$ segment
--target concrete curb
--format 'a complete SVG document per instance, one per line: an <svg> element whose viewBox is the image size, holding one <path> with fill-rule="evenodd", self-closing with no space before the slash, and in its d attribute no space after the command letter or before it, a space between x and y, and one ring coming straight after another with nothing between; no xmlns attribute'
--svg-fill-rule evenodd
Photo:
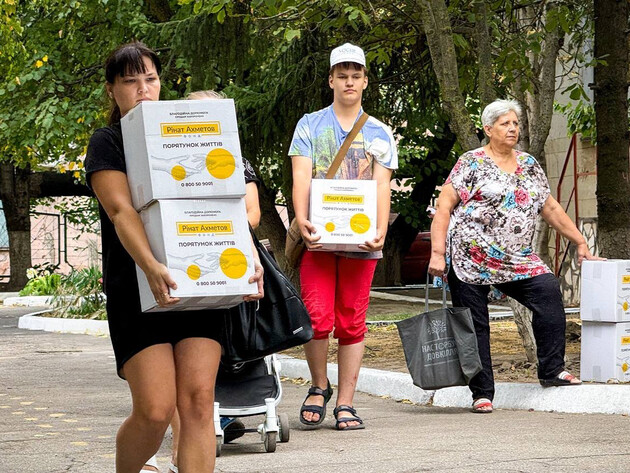
<svg viewBox="0 0 630 473"><path fill-rule="evenodd" d="M617 385L601 384L584 384L580 386L557 388L545 388L533 383L497 383L495 397L493 402L494 408L572 413L590 413L630 415L630 384ZM398 401L407 400L420 405L431 405L439 407L453 407L470 408L472 399L467 387L455 387L432 391L426 391L414 386L410 374L362 367L357 384L358 391L378 396L386 396ZM106 321L41 317L37 315L48 311L41 311L19 317L18 329L41 330L50 332L73 333L96 335L109 335L109 329ZM311 379L306 361L279 354L282 377ZM328 375L331 383L338 384L338 372L337 365L328 363Z"/></svg>
<svg viewBox="0 0 630 473"><path fill-rule="evenodd" d="M589 413L630 415L630 385L584 384L580 386L545 388L533 383L497 383L495 396L493 403L496 408L571 413ZM471 395L467 387L454 387L436 391L433 401L433 406L446 407L471 407Z"/></svg>
<svg viewBox="0 0 630 473"><path fill-rule="evenodd" d="M388 396L395 400L406 400L423 405L430 404L434 391L425 391L413 385L410 375L405 373L391 372L367 368L361 368L360 375L357 384L357 391L379 396ZM306 361L286 356L280 354L281 370L281 375L292 378L312 379ZM338 369L336 364L328 363L327 368L328 376L332 384L338 384Z"/></svg>
<svg viewBox="0 0 630 473"><path fill-rule="evenodd" d="M109 335L109 327L107 321L97 320L75 319L47 317L42 317L37 315L48 312L47 310L29 314L20 317L18 323L18 328L30 330L40 330L50 332L71 333L78 334L99 335L97 336Z"/></svg>
<svg viewBox="0 0 630 473"><path fill-rule="evenodd" d="M3 302L6 298L13 297L17 297L19 296L19 292L0 292L0 303L4 303Z"/></svg>
<svg viewBox="0 0 630 473"><path fill-rule="evenodd" d="M579 386L556 388L545 388L533 383L497 383L495 397L493 401L494 407L498 409L510 409L573 413L590 413L630 415L630 385L586 384ZM472 403L471 393L466 386L447 388L435 391L425 391L413 385L410 374L391 372L367 368L361 368L356 390L379 396L388 396L395 400L407 400L422 405L431 405L439 407L453 407L470 408ZM306 361L284 356L280 358L282 375L292 378L311 379ZM328 363L328 372L331 383L337 384L337 365Z"/></svg>
<svg viewBox="0 0 630 473"><path fill-rule="evenodd" d="M424 305L426 299L416 297L401 295L387 293L376 291L370 291L370 298L374 298L384 300L396 301L405 302ZM436 301L440 303L442 301Z"/></svg>
<svg viewBox="0 0 630 473"><path fill-rule="evenodd" d="M8 306L41 307L50 307L52 303L53 296L10 296L3 299L3 305Z"/></svg>

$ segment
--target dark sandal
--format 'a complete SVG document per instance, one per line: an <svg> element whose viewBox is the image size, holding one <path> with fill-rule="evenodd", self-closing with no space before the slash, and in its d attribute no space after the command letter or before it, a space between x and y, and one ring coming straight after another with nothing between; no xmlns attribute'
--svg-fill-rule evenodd
<svg viewBox="0 0 630 473"><path fill-rule="evenodd" d="M542 379L538 380L543 387L566 386L577 386L582 384L581 380L577 380L580 382L571 382L574 380L579 379L567 371L563 371L551 379Z"/></svg>
<svg viewBox="0 0 630 473"><path fill-rule="evenodd" d="M326 413L326 406L333 394L333 390L330 384L329 380L327 380L327 388L324 390L315 386L311 386L300 410L300 422L306 425L313 426L320 425L324 420ZM324 406L312 405L306 405L305 402L311 395L318 395L324 397ZM312 421L306 420L303 416L303 412L311 412L319 415L319 419L316 421Z"/></svg>
<svg viewBox="0 0 630 473"><path fill-rule="evenodd" d="M339 405L334 409L333 413L336 419L336 424L335 426L336 430L344 431L347 430L358 430L366 428L363 421L360 417L356 415L356 410L352 406L344 405ZM338 416L340 412L347 412L351 414L351 416L341 417ZM339 423L346 423L346 426L346 427L341 428ZM355 425L347 425L350 422L359 422Z"/></svg>

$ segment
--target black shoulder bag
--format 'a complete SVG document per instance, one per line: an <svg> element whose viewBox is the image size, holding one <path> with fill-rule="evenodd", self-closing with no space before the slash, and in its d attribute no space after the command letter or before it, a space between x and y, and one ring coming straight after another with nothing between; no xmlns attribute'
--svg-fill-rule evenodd
<svg viewBox="0 0 630 473"><path fill-rule="evenodd" d="M251 230L252 239L259 255L264 272L264 298L255 302L245 302L225 311L222 344L223 348L222 363L227 366L258 359L271 354L306 343L312 338L313 334L310 317L298 292L281 270L274 259Z"/></svg>

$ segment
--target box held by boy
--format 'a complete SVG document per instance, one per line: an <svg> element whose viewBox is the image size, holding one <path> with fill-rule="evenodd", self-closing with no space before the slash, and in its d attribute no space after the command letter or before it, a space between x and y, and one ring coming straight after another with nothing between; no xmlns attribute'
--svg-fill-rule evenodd
<svg viewBox="0 0 630 473"><path fill-rule="evenodd" d="M321 251L338 251L363 252L358 246L372 240L376 237L377 198L376 193L377 188L375 180L343 180L313 179L311 183L310 204L310 221L316 229L316 234L322 237L316 242L323 245Z"/></svg>

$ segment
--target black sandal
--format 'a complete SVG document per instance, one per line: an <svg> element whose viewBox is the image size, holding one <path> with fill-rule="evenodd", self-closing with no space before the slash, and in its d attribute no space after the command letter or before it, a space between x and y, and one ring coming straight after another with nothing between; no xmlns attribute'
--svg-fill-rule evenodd
<svg viewBox="0 0 630 473"><path fill-rule="evenodd" d="M338 430L359 430L365 428L363 421L360 417L356 415L356 410L352 406L344 405L340 405L335 408L333 412L336 419L336 423L335 428ZM338 416L339 412L349 412L352 416L348 416L339 418ZM342 428L338 425L341 423L346 423L347 426ZM355 425L347 425L350 422L359 422Z"/></svg>
<svg viewBox="0 0 630 473"><path fill-rule="evenodd" d="M539 379L540 384L544 387L571 386L578 386L582 384L582 383L578 378L566 371L563 371L555 377L550 379ZM579 382L574 382L575 379Z"/></svg>
<svg viewBox="0 0 630 473"><path fill-rule="evenodd" d="M327 380L327 388L324 390L315 386L311 386L300 410L300 422L306 425L313 426L320 425L324 420L326 413L326 406L333 394L333 390L330 384L329 380ZM308 397L314 395L318 395L324 397L324 406L312 405L306 405L305 403ZM315 414L319 414L319 419L316 421L312 421L306 420L303 416L303 412L311 412Z"/></svg>

